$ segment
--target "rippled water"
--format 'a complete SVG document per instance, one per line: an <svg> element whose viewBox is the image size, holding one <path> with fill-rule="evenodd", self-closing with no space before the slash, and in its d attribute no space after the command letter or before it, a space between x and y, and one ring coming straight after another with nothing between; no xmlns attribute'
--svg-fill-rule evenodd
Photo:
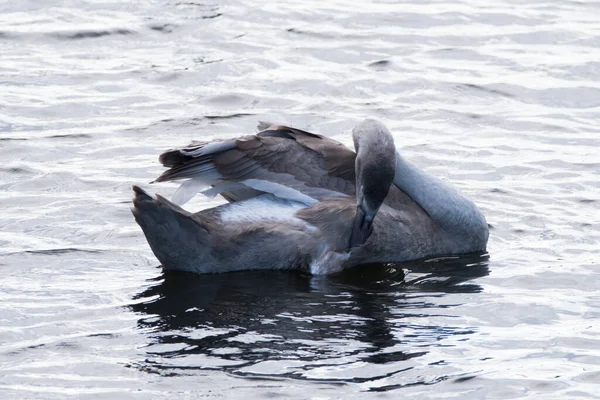
<svg viewBox="0 0 600 400"><path fill-rule="evenodd" d="M596 2L530 1L359 3L342 2L50 1L1 2L0 17L0 388L1 398L195 398L200 397L363 398L370 392L384 398L596 398L600 392L600 156L600 6ZM404 155L425 169L455 184L479 203L493 227L487 256L356 270L337 278L310 277L291 273L254 272L203 276L163 275L129 211L132 183L147 183L161 173L157 153L192 140L226 137L252 132L257 120L272 120L323 133L350 145L349 130L363 117L375 117L389 125ZM188 208L195 211L215 203L198 197ZM176 186L162 185L152 188L169 196Z"/></svg>

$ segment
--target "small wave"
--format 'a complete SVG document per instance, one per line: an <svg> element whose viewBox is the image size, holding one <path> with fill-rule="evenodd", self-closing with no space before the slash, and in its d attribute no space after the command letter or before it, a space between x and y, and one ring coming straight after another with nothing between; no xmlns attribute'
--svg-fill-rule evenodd
<svg viewBox="0 0 600 400"><path fill-rule="evenodd" d="M47 136L47 138L54 139L61 139L66 138L68 139L91 138L92 136L88 134L59 134L57 135Z"/></svg>
<svg viewBox="0 0 600 400"><path fill-rule="evenodd" d="M131 35L136 33L132 30L121 28L117 29L107 30L85 30L73 32L57 32L49 34L49 36L60 39L72 39L76 40L93 38L97 38L105 36L114 35Z"/></svg>
<svg viewBox="0 0 600 400"><path fill-rule="evenodd" d="M76 248L58 248L56 249L32 250L28 250L20 252L14 253L8 253L11 254L33 254L50 255L54 255L72 253L78 252L83 253L101 253L103 250L82 249Z"/></svg>
<svg viewBox="0 0 600 400"><path fill-rule="evenodd" d="M153 24L148 26L152 30L164 33L171 33L176 27L176 25L168 23L164 23L166 24Z"/></svg>
<svg viewBox="0 0 600 400"><path fill-rule="evenodd" d="M490 88L490 87L469 83L464 83L456 85L457 88L462 89L468 89L481 91L494 94L500 95L506 97L512 98L516 97L512 94L508 92L502 90Z"/></svg>
<svg viewBox="0 0 600 400"><path fill-rule="evenodd" d="M21 167L2 167L1 169L0 167L0 172L15 174L34 174L35 172L34 170L28 167L25 168Z"/></svg>
<svg viewBox="0 0 600 400"><path fill-rule="evenodd" d="M216 115L205 115L204 118L211 120L230 119L243 117L250 116L254 115L255 114L247 113L232 113L234 114Z"/></svg>
<svg viewBox="0 0 600 400"><path fill-rule="evenodd" d="M201 19L211 19L221 17L222 13L218 11L220 7L208 5L203 2L196 2L190 1L188 2L182 2L176 3L176 6L184 6L182 7L190 6L203 8L205 10L206 14L200 16Z"/></svg>
<svg viewBox="0 0 600 400"><path fill-rule="evenodd" d="M294 28L288 28L287 31L288 32L296 34L301 35L317 38L326 39L332 39L335 37L333 36L328 34L324 34L324 33L305 30Z"/></svg>
<svg viewBox="0 0 600 400"><path fill-rule="evenodd" d="M373 62L369 64L368 63L368 67L377 68L381 68L389 66L391 63L391 61L387 60L380 60L378 61Z"/></svg>

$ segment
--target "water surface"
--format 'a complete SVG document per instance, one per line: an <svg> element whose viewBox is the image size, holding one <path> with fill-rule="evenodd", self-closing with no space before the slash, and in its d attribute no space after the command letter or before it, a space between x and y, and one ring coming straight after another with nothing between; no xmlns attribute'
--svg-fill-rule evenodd
<svg viewBox="0 0 600 400"><path fill-rule="evenodd" d="M0 5L0 298L0 392L5 399L102 398L366 398L597 398L600 388L600 282L597 263L600 253L600 81L600 7L595 2L532 1L395 2L341 2L43 1L6 2ZM132 183L169 195L176 185L148 185L162 170L156 159L160 151L198 139L226 138L253 132L258 120L277 121L324 134L351 146L350 129L364 117L378 118L390 127L402 154L426 170L456 185L479 204L493 227L487 255L355 270L341 277L314 277L288 272L252 272L204 276L163 273L129 212ZM193 211L219 203L199 197L187 205Z"/></svg>

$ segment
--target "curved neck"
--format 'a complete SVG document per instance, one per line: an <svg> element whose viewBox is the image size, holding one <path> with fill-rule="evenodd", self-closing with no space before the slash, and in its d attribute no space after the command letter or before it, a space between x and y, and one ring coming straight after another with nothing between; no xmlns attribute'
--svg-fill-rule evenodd
<svg viewBox="0 0 600 400"><path fill-rule="evenodd" d="M470 245L475 247L472 251L485 249L488 236L488 227L484 216L474 203L465 197L456 189L419 169L396 153L396 166L394 184L420 205L428 214L445 232L465 238L471 241Z"/></svg>

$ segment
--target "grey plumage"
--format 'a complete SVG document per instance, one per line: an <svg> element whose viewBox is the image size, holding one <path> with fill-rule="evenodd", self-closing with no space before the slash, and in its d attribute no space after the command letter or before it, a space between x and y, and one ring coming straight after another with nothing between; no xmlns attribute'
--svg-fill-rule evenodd
<svg viewBox="0 0 600 400"><path fill-rule="evenodd" d="M355 153L338 142L328 138L290 127L273 125L259 133L234 139L207 143L195 142L184 148L167 151L160 156L159 161L169 168L155 182L188 179L195 179L206 182L206 186L214 185L222 181L244 183L249 188L253 187L246 181L257 180L281 184L302 194L317 200L327 196L345 195L354 196L354 167Z"/></svg>
<svg viewBox="0 0 600 400"><path fill-rule="evenodd" d="M262 122L260 133L235 139L205 143L195 142L185 148L166 151L159 159L168 168L156 181L188 179L182 186L188 198L201 184L207 187L206 194L220 194L232 203L191 214L160 196L154 199L136 186L133 212L155 254L165 268L202 272L221 272L248 269L301 269L317 274L329 274L363 263L404 261L429 256L466 253L485 249L488 233L486 220L476 206L457 191L406 162L395 150L392 136L382 124L368 119L353 130L356 153L330 138L287 127ZM354 234L357 220L371 223L358 235ZM357 208L365 214L357 218Z"/></svg>

